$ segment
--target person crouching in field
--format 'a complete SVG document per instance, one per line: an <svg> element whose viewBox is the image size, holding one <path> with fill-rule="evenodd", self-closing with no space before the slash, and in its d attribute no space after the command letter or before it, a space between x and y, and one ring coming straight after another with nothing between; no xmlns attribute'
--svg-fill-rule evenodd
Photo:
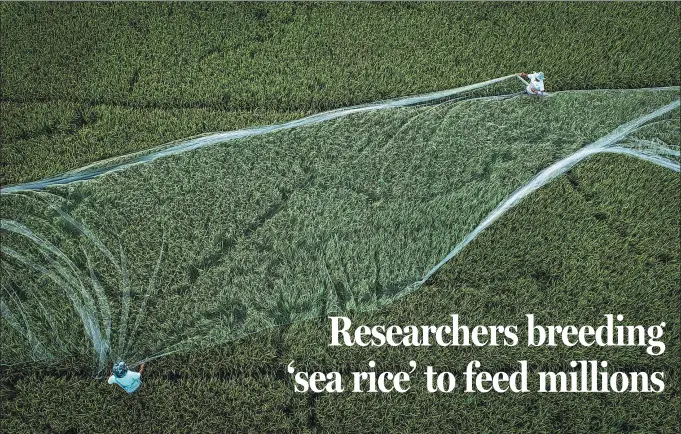
<svg viewBox="0 0 681 434"><path fill-rule="evenodd" d="M546 93L544 89L544 76L543 72L538 72L530 74L524 73L520 73L517 75L523 79L526 79L530 82L526 82L523 80L527 85L526 89L526 93L532 95L544 96Z"/></svg>
<svg viewBox="0 0 681 434"><path fill-rule="evenodd" d="M133 393L141 386L141 375L144 369L144 362L141 366L139 372L130 371L124 361L120 361L113 365L113 374L108 379L108 384L117 384L125 390L129 394Z"/></svg>

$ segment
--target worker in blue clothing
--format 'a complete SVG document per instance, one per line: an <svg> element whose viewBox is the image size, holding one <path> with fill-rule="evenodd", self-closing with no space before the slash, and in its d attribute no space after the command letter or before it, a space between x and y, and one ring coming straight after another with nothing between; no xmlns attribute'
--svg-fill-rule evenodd
<svg viewBox="0 0 681 434"><path fill-rule="evenodd" d="M139 372L135 372L128 369L127 365L122 360L113 365L113 374L108 379L108 384L117 384L129 394L133 393L141 386L141 375L144 369L144 362L140 367Z"/></svg>

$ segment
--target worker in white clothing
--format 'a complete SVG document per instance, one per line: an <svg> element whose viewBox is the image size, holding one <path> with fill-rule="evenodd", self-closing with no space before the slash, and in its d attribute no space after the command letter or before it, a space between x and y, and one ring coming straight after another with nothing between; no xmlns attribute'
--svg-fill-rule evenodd
<svg viewBox="0 0 681 434"><path fill-rule="evenodd" d="M526 93L532 95L545 96L546 94L544 86L544 72L534 72L530 74L524 73L519 73L518 75L525 84L526 82ZM527 79L528 81L522 80Z"/></svg>

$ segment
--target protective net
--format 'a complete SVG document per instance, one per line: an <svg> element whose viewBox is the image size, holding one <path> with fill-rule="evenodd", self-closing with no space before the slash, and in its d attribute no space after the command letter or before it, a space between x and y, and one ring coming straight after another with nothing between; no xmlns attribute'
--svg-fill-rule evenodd
<svg viewBox="0 0 681 434"><path fill-rule="evenodd" d="M231 340L271 327L340 312L376 309L414 290L500 216L532 192L595 153L622 153L679 172L679 88L556 92L546 97L522 95L523 84L510 75L463 88L331 111L290 123L203 136L169 144L146 152L102 162L50 179L2 189L2 335L0 363L11 364L33 361L50 362L73 356L90 361L96 373L120 357L132 366L149 359Z"/></svg>

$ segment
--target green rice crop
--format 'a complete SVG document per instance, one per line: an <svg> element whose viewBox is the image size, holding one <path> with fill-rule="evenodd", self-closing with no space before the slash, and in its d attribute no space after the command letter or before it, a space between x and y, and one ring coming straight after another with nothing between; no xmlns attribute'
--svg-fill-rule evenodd
<svg viewBox="0 0 681 434"><path fill-rule="evenodd" d="M109 307L111 356L125 354L135 360L190 337L203 336L202 350L168 354L147 364L141 390L128 398L93 373L92 345L86 341L81 320L60 286L2 254L1 300L9 305L22 333L0 319L0 362L40 361L0 367L0 424L3 432L159 432L195 430L206 432L677 432L681 422L679 289L681 200L677 173L621 155L597 155L531 196L487 230L419 290L388 305L390 295L442 257L501 198L538 169L634 117L671 100L666 94L594 95L581 100L580 94L561 94L559 98L464 103L369 114L330 123L315 132L300 130L243 140L174 157L95 181L21 197L1 197L2 218L17 218L66 254L74 266L61 272L85 284L103 331L107 315L100 315L95 281L101 284ZM402 3L182 3L0 3L0 185L49 177L106 158L138 151L197 134L286 121L317 111L391 97L459 86L514 72L543 69L549 90L680 85L681 6L676 2L514 3ZM384 369L403 369L410 360L452 370L475 358L492 370L513 370L518 359L530 359L533 369L564 369L575 358L607 359L615 370L665 371L667 388L663 394L455 395L328 396L295 394L284 367L292 360L300 367L347 372L364 366L371 357ZM667 322L665 356L650 358L637 349L587 349L583 352L473 349L335 349L328 347L328 322L316 317L342 307L355 323L440 324L454 311L477 323L520 322L527 311L553 323L592 323L605 312L619 312L638 324ZM679 149L678 111L624 139L629 148L659 144ZM2 231L2 243L44 264L56 259L19 236ZM118 347L125 291L131 295L124 350ZM291 319L299 321L212 346L266 324L281 324ZM255 302L269 320L254 318L248 304ZM68 221L68 215L84 222L88 236ZM110 258L95 243L110 249Z"/></svg>
<svg viewBox="0 0 681 434"><path fill-rule="evenodd" d="M302 117L307 113L299 112L277 112L264 110L246 111L225 111L207 108L149 109L130 107L95 105L58 101L40 103L20 104L0 102L3 147L2 158L4 166L0 183L5 184L39 179L58 174L98 161L158 146L171 141L213 131L229 131L252 125L262 125L287 121Z"/></svg>
<svg viewBox="0 0 681 434"><path fill-rule="evenodd" d="M543 99L519 97L504 100L480 99L362 113L319 124L238 140L156 160L90 181L49 189L49 193L3 195L3 220L24 225L5 232L5 284L14 289L13 310L27 314L26 324L42 324L43 329L24 330L25 337L10 331L2 342L4 363L42 358L26 352L26 339L55 345L41 357L53 361L70 354L85 357L100 345L111 346L111 357L140 360L211 343L228 341L262 329L326 315L330 312L372 310L391 301L436 264L501 201L539 171L626 123L678 99L677 90L663 91L565 92ZM96 296L79 308L60 295L66 281L76 294L81 280ZM671 145L678 143L678 109L658 121ZM36 300L42 300L56 323L67 323L60 342L43 320ZM52 264L66 262L50 282L33 263ZM92 343L82 339L82 328L89 320L100 326ZM90 313L94 320L75 317L71 304L79 315ZM27 242L28 229L39 242ZM83 223L85 230L76 226L70 219Z"/></svg>
<svg viewBox="0 0 681 434"><path fill-rule="evenodd" d="M670 2L657 4L486 4L307 4L115 4L2 4L2 40L3 98L13 101L59 100L172 108L217 107L233 110L249 110L266 107L279 111L321 110L409 94L454 87L540 66L547 75L552 90L615 87L638 87L679 84L679 5Z"/></svg>
<svg viewBox="0 0 681 434"><path fill-rule="evenodd" d="M621 312L629 321L643 324L667 321L664 356L650 358L639 348L536 349L508 348L500 351L489 348L328 348L329 320L308 321L258 334L205 351L171 355L148 364L142 389L124 401L120 391L91 376L88 364L71 361L51 367L3 367L0 383L1 422L9 433L48 431L129 432L133 430L151 432L195 426L204 431L261 431L312 432L387 431L540 432L673 432L679 424L679 336L681 324L678 313L680 196L677 176L664 169L623 156L596 156L542 189L508 213L437 274L428 286L377 312L349 314L354 324L441 324L453 313L460 313L469 323L494 324L522 322L524 313L533 312L546 323L593 323L605 312ZM293 385L283 369L293 359L301 367L347 372L361 368L372 358L381 369L404 368L410 359L451 371L476 358L491 370L515 369L516 360L529 359L534 370L567 368L565 363L578 358L608 360L613 368L666 372L667 388L663 394L475 394L427 394L420 383L405 396L352 395L326 396L293 393Z"/></svg>
<svg viewBox="0 0 681 434"><path fill-rule="evenodd" d="M681 8L678 3L489 3L484 4L464 3L366 3L278 4L205 3L191 4L131 3L1 3L0 97L3 171L0 182L4 184L40 179L105 158L144 149L195 134L282 121L307 113L409 94L452 88L515 72L541 69L546 73L548 90L678 85Z"/></svg>

